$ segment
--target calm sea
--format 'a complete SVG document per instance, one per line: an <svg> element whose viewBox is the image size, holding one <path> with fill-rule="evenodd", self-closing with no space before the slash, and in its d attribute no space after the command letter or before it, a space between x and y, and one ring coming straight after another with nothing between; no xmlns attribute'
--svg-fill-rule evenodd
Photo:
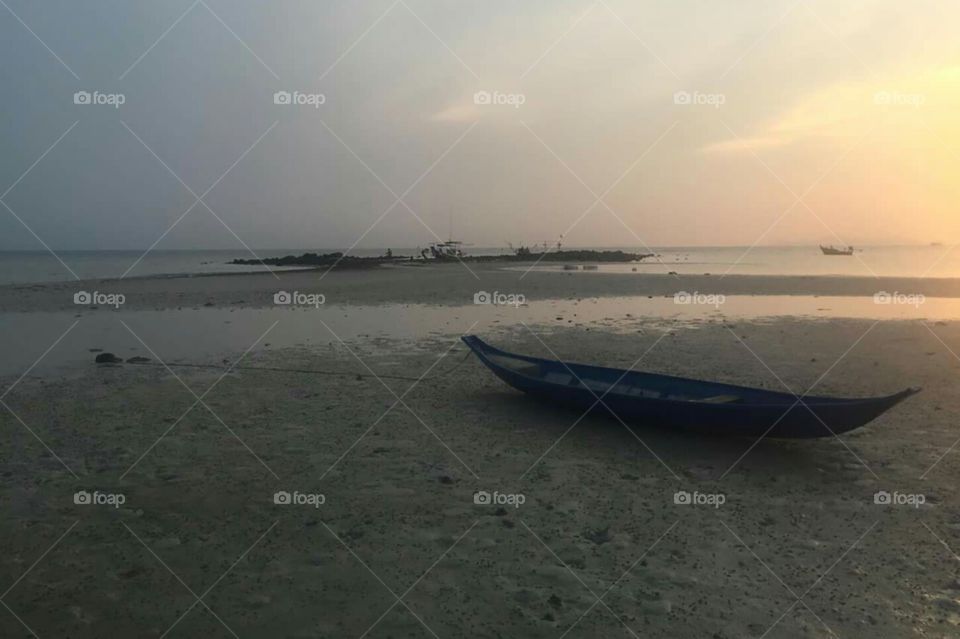
<svg viewBox="0 0 960 639"><path fill-rule="evenodd" d="M664 247L654 249L661 257L636 265L603 265L603 272L617 271L660 272L674 271L680 273L801 275L940 277L960 277L960 247L940 246L867 247L850 257L830 257L822 255L818 247L693 247ZM256 266L235 266L227 263L234 258L251 258L251 253L241 250L211 250L153 251L144 256L142 251L58 251L59 260L48 252L0 252L0 284L14 284L72 280L71 270L82 279L150 276L242 272L257 270ZM256 250L258 257L264 258L303 253L305 249ZM504 253L507 249L466 247L466 254L483 255ZM359 256L383 255L384 249L355 249L350 253ZM394 255L414 255L415 249L394 249ZM627 251L646 252L643 248L623 247ZM337 249L316 249L315 252L330 252ZM543 268L557 268L546 263Z"/></svg>

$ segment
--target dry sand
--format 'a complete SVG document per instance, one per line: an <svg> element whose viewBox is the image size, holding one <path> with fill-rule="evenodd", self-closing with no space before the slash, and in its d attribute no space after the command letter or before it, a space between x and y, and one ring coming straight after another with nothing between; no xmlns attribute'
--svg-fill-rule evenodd
<svg viewBox="0 0 960 639"><path fill-rule="evenodd" d="M252 355L247 364L348 371L344 377L237 371L177 370L202 403L162 367L92 366L78 378L24 380L2 399L19 417L0 411L4 438L0 443L1 583L13 586L1 597L0 637L75 637L142 636L343 637L560 637L819 637L956 637L960 617L960 498L957 487L958 392L960 323L772 320L678 323L671 329L636 318L572 328L545 324L478 328L490 341L511 350L628 367L661 337L640 365L642 369L783 390L779 378L794 391L855 396L883 394L918 384L926 391L862 430L837 439L796 442L730 440L676 435L647 427L630 432L613 420L578 415L527 399L503 385L458 346L455 334L411 341L364 338ZM123 506L73 504L77 490L124 495ZM276 490L324 495L324 505L273 504ZM524 496L520 507L474 504L477 490ZM724 497L723 506L676 505L673 496L680 490ZM924 505L876 506L877 491L923 496ZM436 365L421 383L369 375L418 376Z"/></svg>

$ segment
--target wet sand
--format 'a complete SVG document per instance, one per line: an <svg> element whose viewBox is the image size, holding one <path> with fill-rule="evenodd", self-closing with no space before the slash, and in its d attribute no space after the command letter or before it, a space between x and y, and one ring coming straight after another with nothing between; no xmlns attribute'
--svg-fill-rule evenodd
<svg viewBox="0 0 960 639"><path fill-rule="evenodd" d="M186 277L160 277L0 286L0 312L75 310L73 295L79 291L124 294L126 309L165 309L215 307L272 307L277 291L321 293L330 304L364 304L411 303L457 305L470 303L477 291L521 293L529 300L643 295L664 296L682 291L730 295L784 295L871 296L881 291L949 298L960 298L960 278L895 278L811 276L721 275L671 275L664 273L545 272L524 270L519 265L453 264L389 267L351 271L296 271Z"/></svg>
<svg viewBox="0 0 960 639"><path fill-rule="evenodd" d="M252 351L242 364L345 372L339 377L227 369L243 352L231 353L221 370L175 369L179 380L162 367L90 366L66 378L28 376L2 398L12 411L0 411L1 539L0 583L13 584L1 600L14 614L0 614L1 636L106 636L364 636L565 636L776 637L953 637L960 622L960 522L957 455L960 359L960 322L776 319L666 323L636 316L613 321L484 323L473 330L506 349L616 366L641 369L774 389L862 397L921 385L926 390L867 427L838 439L797 442L731 440L673 434L645 426L629 431L615 421L545 406L511 391L464 352L453 329L399 339L358 333L344 339L320 326L313 344ZM473 278L425 288L417 294L454 305ZM542 274L541 288L584 281L606 291L608 276ZM274 280L268 276L229 277L230 294L259 300L274 284L255 290L234 283ZM122 506L73 503L79 491L124 496ZM923 497L923 504L877 505L876 492ZM325 503L273 503L277 491ZM507 503L475 505L475 492L486 491ZM678 490L713 502L675 504ZM360 298L372 292L349 287L337 273L336 285Z"/></svg>

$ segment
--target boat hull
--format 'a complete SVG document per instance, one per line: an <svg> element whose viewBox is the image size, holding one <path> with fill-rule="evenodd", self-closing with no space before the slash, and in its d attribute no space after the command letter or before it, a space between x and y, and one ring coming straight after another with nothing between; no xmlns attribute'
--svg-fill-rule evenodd
<svg viewBox="0 0 960 639"><path fill-rule="evenodd" d="M819 246L823 254L829 256L851 256L854 254L854 250L852 248L846 249L838 249L831 247Z"/></svg>
<svg viewBox="0 0 960 639"><path fill-rule="evenodd" d="M806 397L801 402L794 395L667 376L653 375L516 355L492 347L473 336L462 338L484 364L506 383L518 390L547 402L584 412L607 414L631 427L662 427L689 432L717 436L763 437L800 439L832 436L864 426L919 390L911 389L886 397L863 399L846 399ZM729 403L717 403L631 396L617 391L632 384L638 384L706 395L737 397L740 401ZM539 376L527 374L501 362L511 357L528 367L537 366ZM612 392L588 387L584 380L616 386ZM569 384L550 383L546 378L566 374L573 378Z"/></svg>

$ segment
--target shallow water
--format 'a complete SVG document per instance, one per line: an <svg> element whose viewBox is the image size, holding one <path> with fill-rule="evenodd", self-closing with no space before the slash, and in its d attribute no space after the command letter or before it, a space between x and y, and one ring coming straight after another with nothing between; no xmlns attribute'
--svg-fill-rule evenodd
<svg viewBox="0 0 960 639"><path fill-rule="evenodd" d="M873 298L777 296L699 297L680 304L675 298L620 297L538 301L518 306L474 305L454 307L425 305L333 306L254 309L207 308L186 310L132 311L100 309L81 313L8 313L0 316L0 342L5 356L0 364L0 376L18 376L33 366L30 373L40 375L63 372L89 366L95 356L91 349L103 349L121 357L144 356L154 360L216 363L250 349L254 353L261 350L326 344L366 337L412 340L470 333L484 334L499 329L529 326L581 326L587 329L631 333L729 320L757 320L785 317L877 319L886 320L960 320L960 299L929 298L914 306L906 303L877 304Z"/></svg>
<svg viewBox="0 0 960 639"><path fill-rule="evenodd" d="M818 246L788 247L701 247L653 249L660 257L629 264L599 264L596 270L580 272L586 275L601 273L666 273L672 271L681 274L701 275L707 273L717 276L730 275L787 275L873 277L916 277L921 278L960 277L960 250L952 245L932 245L934 246L867 247L857 251L854 256L824 256ZM532 269L539 271L563 271L563 264L540 263ZM528 270L526 266L516 270Z"/></svg>

